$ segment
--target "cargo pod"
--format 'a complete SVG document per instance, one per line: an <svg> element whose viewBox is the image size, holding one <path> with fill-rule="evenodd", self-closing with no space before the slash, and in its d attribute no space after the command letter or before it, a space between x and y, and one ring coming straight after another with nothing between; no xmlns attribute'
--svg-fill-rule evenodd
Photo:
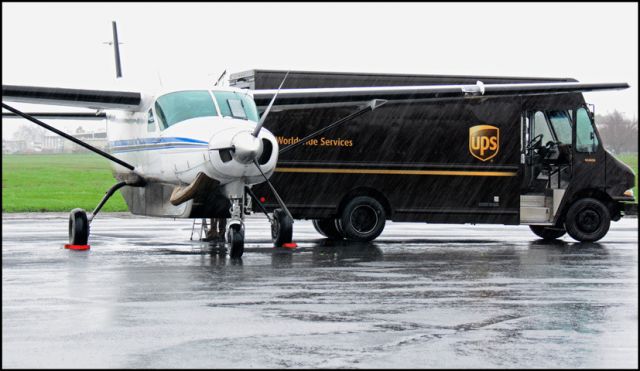
<svg viewBox="0 0 640 371"><path fill-rule="evenodd" d="M349 114L358 100L381 98L389 101L383 106L319 137L282 154L272 179L295 219L312 219L317 232L331 238L371 241L382 232L385 220L409 222L519 224L529 225L535 234L546 239L558 238L566 233L578 241L595 241L606 235L610 220L618 220L623 214L622 202L632 200L633 172L606 152L581 92L625 88L628 84L582 84L573 79L548 78L298 72L289 72L285 88L276 102L265 126L276 135L281 148L297 142L308 133ZM275 87L282 81L285 71L254 70L232 75L230 81L231 86L253 89L258 110L264 110ZM253 192L268 210L278 207L266 185L256 185ZM289 94L286 88L308 90ZM465 85L461 94L454 85ZM431 95L430 89L440 91Z"/></svg>

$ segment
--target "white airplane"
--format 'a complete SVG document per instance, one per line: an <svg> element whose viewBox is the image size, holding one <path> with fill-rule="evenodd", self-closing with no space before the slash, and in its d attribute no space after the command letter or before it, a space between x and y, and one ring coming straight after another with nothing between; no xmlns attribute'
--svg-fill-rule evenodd
<svg viewBox="0 0 640 371"><path fill-rule="evenodd" d="M254 202L266 214L272 224L272 236L276 247L291 244L293 219L269 179L277 165L278 155L352 119L375 109L388 101L409 100L423 101L435 99L470 99L502 95L560 94L628 88L626 83L592 84L567 82L557 83L447 85L340 88L297 89L282 89L287 76L276 90L250 90L216 86L167 91L152 95L136 92L70 89L26 86L2 85L3 108L11 112L2 115L25 118L89 149L112 161L113 175L119 182L108 190L98 206L89 214L80 208L71 211L69 225L69 245L88 247L89 227L106 201L119 189L133 214L160 217L187 218L231 218L226 228L231 258L240 258L244 250L244 218ZM295 144L280 149L276 138L264 125L275 101L279 110L326 106L355 106L353 113L310 134ZM38 118L106 119L109 144L109 154L41 122ZM8 105L4 101L68 106L95 109L97 114L70 113L66 114L39 113L27 114ZM267 181L280 207L269 215L252 193L250 186ZM116 76L121 77L117 31L113 21L113 44L116 57ZM253 98L272 99L260 116Z"/></svg>

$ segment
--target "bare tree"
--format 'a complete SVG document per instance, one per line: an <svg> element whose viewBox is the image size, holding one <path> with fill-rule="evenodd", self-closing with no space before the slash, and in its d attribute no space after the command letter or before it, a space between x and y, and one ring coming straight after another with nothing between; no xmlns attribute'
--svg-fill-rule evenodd
<svg viewBox="0 0 640 371"><path fill-rule="evenodd" d="M26 142L43 142L45 136L46 130L38 126L32 125L21 125L17 130L17 131L13 133L13 139L18 140L23 140Z"/></svg>
<svg viewBox="0 0 640 371"><path fill-rule="evenodd" d="M629 119L616 110L614 112L603 115L596 115L596 124L606 146L615 153L634 152L638 152L638 122L636 117Z"/></svg>

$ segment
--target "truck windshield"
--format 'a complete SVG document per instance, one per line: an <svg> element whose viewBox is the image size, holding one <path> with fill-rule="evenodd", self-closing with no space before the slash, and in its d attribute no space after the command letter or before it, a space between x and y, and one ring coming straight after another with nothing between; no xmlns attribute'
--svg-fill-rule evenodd
<svg viewBox="0 0 640 371"><path fill-rule="evenodd" d="M208 91L204 90L197 90L195 91L183 91L170 93L162 96L157 99L155 105L156 112L159 119L161 128L165 129L175 124L191 118L214 116L218 115L212 98Z"/></svg>
<svg viewBox="0 0 640 371"><path fill-rule="evenodd" d="M222 117L230 117L242 119L247 119L256 122L260 121L259 120L257 109L253 100L248 96L244 94L233 92L214 92Z"/></svg>
<svg viewBox="0 0 640 371"><path fill-rule="evenodd" d="M563 144L571 144L572 140L571 127L571 122L568 113L565 111L549 111L548 114L549 120L550 120L557 138L557 140Z"/></svg>

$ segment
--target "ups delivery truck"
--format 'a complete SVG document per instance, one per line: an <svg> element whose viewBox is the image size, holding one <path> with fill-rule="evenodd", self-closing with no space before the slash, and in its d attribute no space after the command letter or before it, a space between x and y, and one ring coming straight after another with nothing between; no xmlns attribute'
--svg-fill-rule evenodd
<svg viewBox="0 0 640 371"><path fill-rule="evenodd" d="M317 231L328 238L371 241L383 231L386 219L400 222L526 224L538 237L555 240L567 233L576 240L586 242L597 241L607 234L611 221L618 221L634 199L632 189L635 177L633 171L607 151L594 123L594 116L581 93L541 94L482 97L475 99L439 99L390 101L378 108L282 154L271 180L295 219L311 219ZM485 84L576 82L576 79L344 73L312 72L289 72L283 88L303 88L475 84L478 80ZM306 105L278 112L277 98L265 126L277 137L281 149L298 141L306 135L354 112L352 105ZM230 75L230 86L253 89L276 89L283 80L286 71L253 70ZM257 200L269 211L277 208L278 204L266 183L252 187ZM262 111L269 103L269 99L253 96Z"/></svg>

